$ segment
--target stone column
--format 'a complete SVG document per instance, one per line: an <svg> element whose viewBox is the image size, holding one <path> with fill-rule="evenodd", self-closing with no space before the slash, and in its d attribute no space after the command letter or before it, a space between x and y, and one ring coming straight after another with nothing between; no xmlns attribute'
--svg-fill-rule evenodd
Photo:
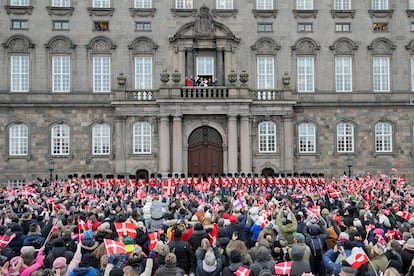
<svg viewBox="0 0 414 276"><path fill-rule="evenodd" d="M237 117L234 115L228 115L228 127L227 125L228 133L228 172L229 172L233 173L238 171L237 168L238 162L237 157L237 135L238 137L237 130Z"/></svg>
<svg viewBox="0 0 414 276"><path fill-rule="evenodd" d="M169 172L170 168L170 140L169 121L169 117L167 116L161 116L160 118L159 131L159 167L160 173L165 174Z"/></svg>
<svg viewBox="0 0 414 276"><path fill-rule="evenodd" d="M187 48L186 51L186 68L185 73L186 71L186 76L191 77L192 75L194 79L196 78L194 68L194 53L192 48Z"/></svg>
<svg viewBox="0 0 414 276"><path fill-rule="evenodd" d="M182 159L183 153L182 132L182 116L178 115L175 115L173 119L173 147L172 152L173 156L172 160L173 164L172 163L173 167L172 171L175 173L179 173L183 172L183 157Z"/></svg>
<svg viewBox="0 0 414 276"><path fill-rule="evenodd" d="M294 137L293 118L291 115L287 115L282 117L283 121L284 131L284 159L285 161L284 166L284 170L287 172L293 172L294 168L294 147L293 143L294 139L291 138Z"/></svg>
<svg viewBox="0 0 414 276"><path fill-rule="evenodd" d="M126 117L124 116L116 116L115 119L114 143L113 144L118 146L114 147L115 151L116 167L116 174L125 174L126 172L126 160L128 159L126 155L126 148L127 140L126 142L127 137L129 137L126 133Z"/></svg>
<svg viewBox="0 0 414 276"><path fill-rule="evenodd" d="M217 63L216 67L217 77L216 75L217 80L217 84L215 85L222 86L224 85L225 76L224 71L224 53L223 49L217 49L216 52L216 63Z"/></svg>
<svg viewBox="0 0 414 276"><path fill-rule="evenodd" d="M251 148L250 126L250 121L248 116L242 116L240 122L240 166L241 172L243 172L248 173L252 171Z"/></svg>

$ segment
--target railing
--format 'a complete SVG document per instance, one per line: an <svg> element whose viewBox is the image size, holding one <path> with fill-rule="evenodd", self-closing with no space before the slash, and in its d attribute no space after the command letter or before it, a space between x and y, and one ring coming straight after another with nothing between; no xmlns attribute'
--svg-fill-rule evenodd
<svg viewBox="0 0 414 276"><path fill-rule="evenodd" d="M272 90L256 90L255 92L254 90L255 99L261 101L266 101L281 100L282 98L282 91Z"/></svg>
<svg viewBox="0 0 414 276"><path fill-rule="evenodd" d="M127 94L127 99L130 100L134 99L140 101L150 101L154 100L155 90L141 90L137 91L128 91Z"/></svg>
<svg viewBox="0 0 414 276"><path fill-rule="evenodd" d="M229 97L228 88L224 87L216 87L212 86L214 87L189 87L181 88L181 98L227 98Z"/></svg>

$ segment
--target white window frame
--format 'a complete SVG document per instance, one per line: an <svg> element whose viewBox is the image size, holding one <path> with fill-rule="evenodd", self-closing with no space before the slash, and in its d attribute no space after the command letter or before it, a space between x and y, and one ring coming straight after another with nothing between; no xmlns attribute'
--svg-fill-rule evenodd
<svg viewBox="0 0 414 276"><path fill-rule="evenodd" d="M313 10L314 6L313 0L296 0L296 9L299 10Z"/></svg>
<svg viewBox="0 0 414 276"><path fill-rule="evenodd" d="M315 76L314 61L314 57L297 57L297 88L298 92L314 92L315 90L314 80Z"/></svg>
<svg viewBox="0 0 414 276"><path fill-rule="evenodd" d="M193 0L176 0L176 9L193 9Z"/></svg>
<svg viewBox="0 0 414 276"><path fill-rule="evenodd" d="M335 84L336 92L352 92L352 57L348 56L336 56L335 59Z"/></svg>
<svg viewBox="0 0 414 276"><path fill-rule="evenodd" d="M145 122L139 122L133 125L133 153L136 154L151 154L151 150L152 138L151 134L152 132L152 128L150 124Z"/></svg>
<svg viewBox="0 0 414 276"><path fill-rule="evenodd" d="M414 56L411 56L410 61L411 61L410 64L411 70L410 74L411 80L411 91L414 92Z"/></svg>
<svg viewBox="0 0 414 276"><path fill-rule="evenodd" d="M214 57L208 56L198 56L196 59L196 68L197 76L210 75L212 76L212 80L214 80L215 79L214 74L215 62Z"/></svg>
<svg viewBox="0 0 414 276"><path fill-rule="evenodd" d="M13 6L29 6L29 1L31 0L10 0L10 5Z"/></svg>
<svg viewBox="0 0 414 276"><path fill-rule="evenodd" d="M259 10L272 10L274 9L273 4L273 0L256 0L256 9Z"/></svg>
<svg viewBox="0 0 414 276"><path fill-rule="evenodd" d="M335 10L351 10L352 4L351 5L351 0L335 0Z"/></svg>
<svg viewBox="0 0 414 276"><path fill-rule="evenodd" d="M110 128L111 127L106 124L99 124L92 127L92 154L95 155L110 155L111 153L111 132Z"/></svg>
<svg viewBox="0 0 414 276"><path fill-rule="evenodd" d="M29 92L30 76L30 59L28 55L12 55L10 58L10 92Z"/></svg>
<svg viewBox="0 0 414 276"><path fill-rule="evenodd" d="M71 86L71 61L70 56L52 56L52 92L70 92Z"/></svg>
<svg viewBox="0 0 414 276"><path fill-rule="evenodd" d="M409 0L409 9L412 10L414 9L414 0Z"/></svg>
<svg viewBox="0 0 414 276"><path fill-rule="evenodd" d="M71 7L71 0L52 0L52 2L51 6L54 7Z"/></svg>
<svg viewBox="0 0 414 276"><path fill-rule="evenodd" d="M111 91L111 57L109 56L94 56L93 59L93 92L102 93L106 93Z"/></svg>
<svg viewBox="0 0 414 276"><path fill-rule="evenodd" d="M371 6L372 10L388 10L389 8L389 0L371 0Z"/></svg>
<svg viewBox="0 0 414 276"><path fill-rule="evenodd" d="M9 128L9 155L12 156L27 156L28 154L28 148L29 130L27 126L23 124L15 124Z"/></svg>
<svg viewBox="0 0 414 276"><path fill-rule="evenodd" d="M337 152L340 153L350 153L354 152L354 127L352 124L348 123L339 123L337 126Z"/></svg>
<svg viewBox="0 0 414 276"><path fill-rule="evenodd" d="M152 7L152 0L135 0L134 3L134 8L147 9L153 8Z"/></svg>
<svg viewBox="0 0 414 276"><path fill-rule="evenodd" d="M392 125L388 123L380 122L382 123L377 123L375 126L375 152L382 153L387 153L392 152L393 148L393 132Z"/></svg>
<svg viewBox="0 0 414 276"><path fill-rule="evenodd" d="M260 123L258 126L258 139L259 153L272 153L276 152L276 124L273 124L275 123L268 121L267 121Z"/></svg>
<svg viewBox="0 0 414 276"><path fill-rule="evenodd" d="M110 8L111 6L111 0L92 0L92 7L95 8Z"/></svg>
<svg viewBox="0 0 414 276"><path fill-rule="evenodd" d="M70 153L70 128L68 125L64 124L57 124L59 125L54 125L51 130L51 155L56 156L68 156Z"/></svg>
<svg viewBox="0 0 414 276"><path fill-rule="evenodd" d="M257 67L257 88L260 89L274 89L275 87L275 80L274 57L257 57L256 61Z"/></svg>
<svg viewBox="0 0 414 276"><path fill-rule="evenodd" d="M374 92L390 92L390 57L379 56L375 56L374 58L373 56L373 88Z"/></svg>
<svg viewBox="0 0 414 276"><path fill-rule="evenodd" d="M233 6L233 0L216 0L216 9L231 9L235 8Z"/></svg>
<svg viewBox="0 0 414 276"><path fill-rule="evenodd" d="M298 126L298 149L299 153L315 153L316 151L316 128L313 124L309 123L303 123Z"/></svg>
<svg viewBox="0 0 414 276"><path fill-rule="evenodd" d="M135 57L135 89L152 89L153 85L153 58L151 57L145 56L147 57L142 56L140 57Z"/></svg>

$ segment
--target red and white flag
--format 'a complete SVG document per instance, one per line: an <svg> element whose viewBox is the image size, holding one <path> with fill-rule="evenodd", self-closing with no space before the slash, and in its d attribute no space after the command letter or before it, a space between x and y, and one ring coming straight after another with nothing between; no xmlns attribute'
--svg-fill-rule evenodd
<svg viewBox="0 0 414 276"><path fill-rule="evenodd" d="M240 266L234 273L234 275L241 276L249 276L251 271L252 270L248 268L243 266Z"/></svg>
<svg viewBox="0 0 414 276"><path fill-rule="evenodd" d="M14 239L16 235L14 232L13 234L9 236L5 235L6 236L0 236L0 249L6 248L7 246L10 242L10 241Z"/></svg>
<svg viewBox="0 0 414 276"><path fill-rule="evenodd" d="M370 261L369 260L368 256L365 253L362 248L358 247L356 247L352 249L352 254L347 257L346 260L354 269L358 269L360 267L364 264Z"/></svg>
<svg viewBox="0 0 414 276"><path fill-rule="evenodd" d="M290 262L283 262L275 264L274 270L275 268L275 274L280 275L289 275L291 270L292 264L291 260Z"/></svg>
<svg viewBox="0 0 414 276"><path fill-rule="evenodd" d="M155 248L157 244L159 237L159 233L157 232L150 232L152 233L148 233L148 236L150 240L149 249L151 251L153 251Z"/></svg>
<svg viewBox="0 0 414 276"><path fill-rule="evenodd" d="M86 231L90 229L89 224L85 223L79 216L78 218L78 229L81 231Z"/></svg>
<svg viewBox="0 0 414 276"><path fill-rule="evenodd" d="M405 220L409 221L411 217L411 213L407 212L409 211L405 211L401 214L401 218L405 219Z"/></svg>
<svg viewBox="0 0 414 276"><path fill-rule="evenodd" d="M134 239L135 239L137 233L136 232L136 225L133 223L120 222L116 222L115 225L117 231L119 236L129 236Z"/></svg>
<svg viewBox="0 0 414 276"><path fill-rule="evenodd" d="M127 254L125 247L125 245L121 242L116 241L108 239L104 239L105 246L107 251L108 255L121 254Z"/></svg>

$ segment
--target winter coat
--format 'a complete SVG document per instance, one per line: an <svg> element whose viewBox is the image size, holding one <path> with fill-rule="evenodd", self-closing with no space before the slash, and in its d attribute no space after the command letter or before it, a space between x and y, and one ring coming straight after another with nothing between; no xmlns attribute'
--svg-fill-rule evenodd
<svg viewBox="0 0 414 276"><path fill-rule="evenodd" d="M190 243L180 240L174 240L168 244L170 251L171 252L175 254L177 258L177 266L181 268L188 274L189 274L193 257L193 252L190 247Z"/></svg>
<svg viewBox="0 0 414 276"><path fill-rule="evenodd" d="M232 276L236 275L233 273L236 272L239 268L239 267L243 266L243 263L241 262L237 262L239 263L233 263L223 269L222 274L222 276Z"/></svg>
<svg viewBox="0 0 414 276"><path fill-rule="evenodd" d="M189 242L192 248L193 252L195 252L201 245L201 244L202 239L206 238L208 239L210 238L208 234L205 229L201 230L194 230L192 234L189 239Z"/></svg>
<svg viewBox="0 0 414 276"><path fill-rule="evenodd" d="M268 249L263 246L262 246L257 249L256 254L255 256L256 260L250 267L251 271L250 276L257 276L259 273L263 268L268 268L274 275L274 267L275 263Z"/></svg>
<svg viewBox="0 0 414 276"><path fill-rule="evenodd" d="M53 261L57 258L60 257L65 257L67 261L71 261L74 255L74 253L70 251L66 250L66 248L64 247L54 247L48 254L44 262L44 267L48 268L52 268Z"/></svg>
<svg viewBox="0 0 414 276"><path fill-rule="evenodd" d="M282 217L281 213L279 213L276 218L276 223L280 230L282 235L284 236L287 241L289 245L293 244L293 233L297 231L297 226L298 226L296 217L292 214L290 214L290 216L291 222L288 223L284 225L282 222L281 215Z"/></svg>
<svg viewBox="0 0 414 276"><path fill-rule="evenodd" d="M70 274L70 276L97 276L99 273L100 272L96 269L92 267L77 267L79 268L75 268Z"/></svg>
<svg viewBox="0 0 414 276"><path fill-rule="evenodd" d="M204 270L203 265L203 261L207 250L201 249L197 257L197 261L196 276L218 276L221 274L222 268L222 264L223 266L221 255L217 247L214 247L213 249L216 261L216 266L214 271L209 272Z"/></svg>
<svg viewBox="0 0 414 276"><path fill-rule="evenodd" d="M169 265L165 264L167 265L162 265L161 267L157 269L154 275L155 276L183 276L185 273L183 269L178 267L175 265Z"/></svg>
<svg viewBox="0 0 414 276"><path fill-rule="evenodd" d="M300 276L304 273L308 273L312 271L311 270L310 264L308 260L304 260L304 252L301 247L300 247L296 245L294 247L293 245L291 252L292 266L290 274L292 276Z"/></svg>

